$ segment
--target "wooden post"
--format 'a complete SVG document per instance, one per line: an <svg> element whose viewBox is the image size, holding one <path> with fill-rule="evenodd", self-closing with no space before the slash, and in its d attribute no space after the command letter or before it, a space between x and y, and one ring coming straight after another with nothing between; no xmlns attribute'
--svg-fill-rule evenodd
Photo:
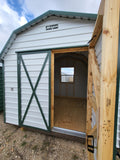
<svg viewBox="0 0 120 160"><path fill-rule="evenodd" d="M91 118L92 115L91 103L90 99L91 101L92 90L93 88L92 87L93 83L91 82L93 82L92 77L92 71L91 64L92 62L91 55L89 52L88 59L88 82L87 87L88 85L87 94L87 114L86 129L86 134L89 135L89 133L91 130L91 126L92 116ZM88 160L93 160L93 154L89 152L88 153ZM91 142L90 143L91 145Z"/></svg>
<svg viewBox="0 0 120 160"><path fill-rule="evenodd" d="M51 128L54 127L54 54L52 51L51 56Z"/></svg>
<svg viewBox="0 0 120 160"><path fill-rule="evenodd" d="M119 2L120 0L105 0L104 12L103 23L102 43L102 57L101 76L101 80L100 99L100 127L98 141L98 160L113 160L113 147L114 129L114 125L115 107L116 87L117 66L118 45L118 41L119 21Z"/></svg>

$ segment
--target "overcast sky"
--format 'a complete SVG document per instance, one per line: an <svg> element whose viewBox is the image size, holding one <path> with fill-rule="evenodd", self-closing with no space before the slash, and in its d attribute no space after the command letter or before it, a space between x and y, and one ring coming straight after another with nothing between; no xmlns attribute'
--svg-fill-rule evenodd
<svg viewBox="0 0 120 160"><path fill-rule="evenodd" d="M0 52L2 49L9 37L12 32L12 31L28 22L38 16L49 10L54 10L69 11L78 12L93 13L97 13L100 4L100 0L0 0Z"/></svg>

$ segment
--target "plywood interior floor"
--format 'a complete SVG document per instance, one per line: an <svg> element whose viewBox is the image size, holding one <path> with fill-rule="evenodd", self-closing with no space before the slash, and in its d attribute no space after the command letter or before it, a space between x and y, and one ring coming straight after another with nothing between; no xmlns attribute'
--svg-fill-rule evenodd
<svg viewBox="0 0 120 160"><path fill-rule="evenodd" d="M61 97L55 96L55 100L54 117L54 123L55 127L66 128L64 129L69 129L82 132L86 132L86 103L87 103L86 99L80 98L75 98Z"/></svg>

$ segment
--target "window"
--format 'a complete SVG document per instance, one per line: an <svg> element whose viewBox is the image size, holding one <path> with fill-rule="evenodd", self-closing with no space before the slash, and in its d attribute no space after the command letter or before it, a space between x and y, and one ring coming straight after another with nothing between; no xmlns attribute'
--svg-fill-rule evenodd
<svg viewBox="0 0 120 160"><path fill-rule="evenodd" d="M61 67L61 82L70 82L70 83L74 82L74 67Z"/></svg>

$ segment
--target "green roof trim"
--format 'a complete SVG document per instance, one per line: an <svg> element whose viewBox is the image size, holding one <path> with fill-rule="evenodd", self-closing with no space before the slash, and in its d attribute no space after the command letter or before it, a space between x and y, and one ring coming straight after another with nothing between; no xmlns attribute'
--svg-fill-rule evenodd
<svg viewBox="0 0 120 160"><path fill-rule="evenodd" d="M33 26L37 23L38 23L47 18L51 16L56 16L65 18L69 18L73 19L71 18L82 19L91 20L95 21L97 17L97 14L92 14L84 13L74 12L60 11L50 10L48 11L34 19L21 27L20 27L12 32L11 36L10 37L2 50L0 56L0 60L4 59L3 58L3 54L4 56L5 52L6 54L9 48L9 45L10 47L12 42L13 44L14 36L15 38L17 34L27 29L32 26Z"/></svg>

